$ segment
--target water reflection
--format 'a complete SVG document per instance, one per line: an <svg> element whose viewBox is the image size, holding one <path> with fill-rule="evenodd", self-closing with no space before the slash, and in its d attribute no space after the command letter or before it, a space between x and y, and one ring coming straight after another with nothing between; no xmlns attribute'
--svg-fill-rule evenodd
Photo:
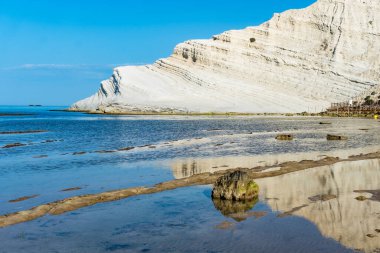
<svg viewBox="0 0 380 253"><path fill-rule="evenodd" d="M284 162L291 161L314 160L318 160L327 156L336 157L340 157L341 159L345 159L352 155L371 153L379 150L380 146L371 146L366 148L342 150L338 150L325 152L313 152L291 153L268 154L249 156L240 156L205 158L194 158L175 160L170 164L174 177L177 179L183 178L202 173L210 172L214 172L231 168L254 168L260 166L273 166Z"/></svg>
<svg viewBox="0 0 380 253"><path fill-rule="evenodd" d="M224 216L231 218L238 222L242 221L246 219L250 216L248 211L252 209L258 201L260 199L256 198L255 199L242 201L225 200L219 199L212 199L214 205L216 209L220 211Z"/></svg>
<svg viewBox="0 0 380 253"><path fill-rule="evenodd" d="M297 172L276 177L256 180L260 187L260 197L267 200L267 202L272 209L281 213L280 218L284 214L301 216L315 223L323 235L334 239L344 245L353 249L357 249L367 252L380 252L380 233L376 231L380 228L380 202L373 200L359 201L354 198L361 195L371 198L371 190L378 190L380 187L380 160L365 160L367 161L345 162L336 164L332 166L328 166ZM368 192L360 192L365 189Z"/></svg>

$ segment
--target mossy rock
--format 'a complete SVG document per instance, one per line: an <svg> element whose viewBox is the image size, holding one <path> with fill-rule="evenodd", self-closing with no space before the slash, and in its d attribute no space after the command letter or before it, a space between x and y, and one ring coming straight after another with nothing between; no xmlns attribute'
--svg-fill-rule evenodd
<svg viewBox="0 0 380 253"><path fill-rule="evenodd" d="M215 199L232 200L236 201L245 200L250 200L254 199L258 197L259 190L259 186L250 178L246 172L238 171L234 171L236 172L229 173L217 179L214 185L212 193L212 198Z"/></svg>
<svg viewBox="0 0 380 253"><path fill-rule="evenodd" d="M327 140L333 141L338 140L348 140L348 137L344 136L336 135L332 135L328 134L327 136Z"/></svg>
<svg viewBox="0 0 380 253"><path fill-rule="evenodd" d="M364 196L359 196L355 198L355 199L359 201L364 201L368 199Z"/></svg>
<svg viewBox="0 0 380 253"><path fill-rule="evenodd" d="M276 140L286 141L290 141L294 139L294 136L290 134L281 134L276 136Z"/></svg>

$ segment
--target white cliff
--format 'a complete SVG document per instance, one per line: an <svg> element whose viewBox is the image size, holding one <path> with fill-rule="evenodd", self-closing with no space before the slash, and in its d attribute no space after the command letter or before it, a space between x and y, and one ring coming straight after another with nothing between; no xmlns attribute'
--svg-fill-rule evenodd
<svg viewBox="0 0 380 253"><path fill-rule="evenodd" d="M117 67L111 78L101 83L101 87L96 94L72 105L71 110L93 111L114 113L121 112L219 112L288 112L319 111L329 106L330 102L344 101L378 84L380 79L380 14L380 0L320 0L306 9L287 11L281 14L275 14L271 20L259 26L238 30L227 31L208 40L193 40L178 44L169 58L157 60L153 65Z"/></svg>

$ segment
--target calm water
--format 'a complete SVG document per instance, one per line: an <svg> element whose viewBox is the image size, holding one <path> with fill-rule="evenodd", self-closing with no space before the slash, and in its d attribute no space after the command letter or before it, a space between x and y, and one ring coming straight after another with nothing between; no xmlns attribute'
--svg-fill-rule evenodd
<svg viewBox="0 0 380 253"><path fill-rule="evenodd" d="M90 115L79 113L68 113L48 110L61 108L33 107L0 107L0 113L29 113L33 115L12 117L0 117L0 131L48 130L44 133L9 135L0 135L0 146L19 142L27 145L8 149L0 148L0 214L23 210L41 204L75 195L93 193L134 186L149 186L159 182L185 177L198 173L240 166L273 165L288 160L319 159L324 155L344 156L378 150L380 125L377 121L358 119L336 119L277 117L168 117ZM380 225L380 209L376 201L357 202L353 190L377 190L380 186L378 161L366 161L344 171L338 165L315 171L297 173L259 181L262 190L259 202L252 205L252 214L259 213L239 222L222 214L214 205L210 198L211 186L191 187L97 205L58 216L48 216L26 223L0 229L0 252L163 252L194 251L217 252L349 252L356 248L372 253L380 246L372 242L380 239L365 237ZM324 202L310 202L309 197L334 191L337 198ZM327 133L344 134L350 138L347 142L329 142L325 140ZM296 138L293 142L279 142L273 139L279 132L295 134ZM22 202L10 203L9 200L32 195L39 196ZM300 206L305 206L285 218L279 214ZM354 219L366 228L352 226L348 221ZM337 177L330 178L333 173L348 180L337 183ZM76 191L64 192L60 190L73 187L81 187ZM131 146L132 150L107 153ZM320 121L331 122L331 125L319 125ZM323 174L323 180L317 180L319 173ZM350 216L353 209L357 210L354 216ZM365 220L370 220L372 225L366 225Z"/></svg>

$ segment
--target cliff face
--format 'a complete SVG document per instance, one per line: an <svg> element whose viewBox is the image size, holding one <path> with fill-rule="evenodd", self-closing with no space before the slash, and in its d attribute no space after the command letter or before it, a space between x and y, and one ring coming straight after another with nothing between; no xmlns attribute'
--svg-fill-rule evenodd
<svg viewBox="0 0 380 253"><path fill-rule="evenodd" d="M328 106L330 102L343 101L378 84L380 79L380 14L380 0L319 0L308 8L297 10L290 10L280 14L275 14L271 20L259 26L238 30L227 31L208 40L193 40L178 44L169 58L157 60L153 65L120 67L116 68L111 78L102 82L100 90L93 96L75 103L70 109L110 112L169 112L173 111L208 112L295 112L321 110Z"/></svg>

